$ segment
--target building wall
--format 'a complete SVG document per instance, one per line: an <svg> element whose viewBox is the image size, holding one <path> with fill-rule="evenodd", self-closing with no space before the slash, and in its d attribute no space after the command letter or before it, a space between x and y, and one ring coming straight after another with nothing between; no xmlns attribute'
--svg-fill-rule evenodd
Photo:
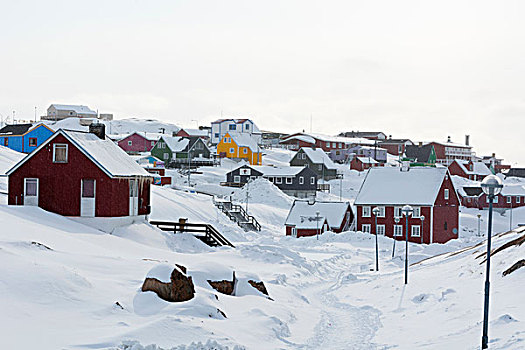
<svg viewBox="0 0 525 350"><path fill-rule="evenodd" d="M145 137L137 133L134 133L119 141L118 140L118 144L125 152L130 153L149 152L155 145L156 141L146 139ZM133 142L129 145L129 141Z"/></svg>
<svg viewBox="0 0 525 350"><path fill-rule="evenodd" d="M399 144L389 144L381 143L377 145L379 147L387 150L387 154L388 153L392 155L398 156L402 155L405 151L405 145L401 143Z"/></svg>
<svg viewBox="0 0 525 350"><path fill-rule="evenodd" d="M243 159L248 161L252 165L260 165L262 162L262 153L258 152L252 152L249 147L238 146L228 133L221 140L217 146L217 152L220 157L224 157L238 160ZM226 143L225 140L227 137L231 142Z"/></svg>
<svg viewBox="0 0 525 350"><path fill-rule="evenodd" d="M459 235L459 209L460 203L456 193L450 176L446 175L439 191L434 205L433 214L433 242L440 243L444 243L451 239L456 239ZM449 192L449 200L445 199L444 194L446 188Z"/></svg>
<svg viewBox="0 0 525 350"><path fill-rule="evenodd" d="M521 207L525 205L525 195L517 196L511 196L511 203L506 202L508 196L504 196L498 193L497 204L495 201L493 204L493 208L497 208L508 209L512 208ZM490 206L487 200L487 195L483 193L479 198L479 201L478 201L480 209L486 209ZM517 197L520 197L518 203Z"/></svg>
<svg viewBox="0 0 525 350"><path fill-rule="evenodd" d="M61 135L59 135L18 169L9 176L9 184L8 205L23 204L24 178L39 178L39 207L48 211L67 216L80 216L81 179L96 179L95 215L102 217L129 216L129 179L111 179L80 151ZM68 144L68 163L52 163L54 143ZM146 182L141 189L139 199L139 215L147 214L150 201L150 183Z"/></svg>
<svg viewBox="0 0 525 350"><path fill-rule="evenodd" d="M322 234L324 232L323 229L324 225L320 225L319 230L315 229L297 229L297 237L301 237L314 236L318 234ZM292 226L286 226L286 234L287 236L291 236L292 232Z"/></svg>
<svg viewBox="0 0 525 350"><path fill-rule="evenodd" d="M8 143L7 147L14 150L18 152L26 153L30 153L34 150L49 138L54 132L44 125L39 126L30 130L23 135L12 136L8 136L0 137L0 145L4 146L6 137L8 139ZM36 146L29 146L30 138L36 138L37 140Z"/></svg>

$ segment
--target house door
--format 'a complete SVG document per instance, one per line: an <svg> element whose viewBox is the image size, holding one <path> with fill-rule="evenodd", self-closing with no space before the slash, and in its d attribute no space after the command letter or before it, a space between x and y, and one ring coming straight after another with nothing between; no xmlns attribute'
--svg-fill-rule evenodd
<svg viewBox="0 0 525 350"><path fill-rule="evenodd" d="M296 227L292 227L291 232L292 237L297 237L297 229Z"/></svg>
<svg viewBox="0 0 525 350"><path fill-rule="evenodd" d="M80 215L84 217L95 217L95 207L96 185L96 181L93 179L81 179L81 198L80 211Z"/></svg>
<svg viewBox="0 0 525 350"><path fill-rule="evenodd" d="M138 215L138 181L135 179L130 179L129 182L129 214L130 216L134 216Z"/></svg>
<svg viewBox="0 0 525 350"><path fill-rule="evenodd" d="M23 203L24 205L33 206L38 206L38 202L39 184L38 178L25 178L24 181L24 199Z"/></svg>

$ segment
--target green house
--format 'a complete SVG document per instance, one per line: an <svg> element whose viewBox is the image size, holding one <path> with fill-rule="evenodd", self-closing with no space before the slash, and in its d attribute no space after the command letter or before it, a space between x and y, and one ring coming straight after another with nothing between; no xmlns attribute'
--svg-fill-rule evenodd
<svg viewBox="0 0 525 350"><path fill-rule="evenodd" d="M436 155L434 147L432 144L428 144L424 145L421 144L417 145L407 145L405 148L405 156L402 160L409 161L411 166L435 166L436 160Z"/></svg>
<svg viewBox="0 0 525 350"><path fill-rule="evenodd" d="M152 149L150 154L164 161L168 167L175 167L177 163L183 164L200 161L201 162L211 161L212 157L211 151L206 144L201 138L197 137L162 136Z"/></svg>

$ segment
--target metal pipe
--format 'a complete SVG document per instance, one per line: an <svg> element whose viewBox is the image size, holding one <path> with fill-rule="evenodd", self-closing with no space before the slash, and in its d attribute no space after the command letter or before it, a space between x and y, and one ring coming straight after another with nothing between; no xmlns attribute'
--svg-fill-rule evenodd
<svg viewBox="0 0 525 350"><path fill-rule="evenodd" d="M494 195L489 195L489 209L488 228L487 249L486 270L486 274L484 304L483 331L482 340L482 349L488 349L488 319L489 305L490 275L490 268L491 246L492 224L492 219L493 203Z"/></svg>

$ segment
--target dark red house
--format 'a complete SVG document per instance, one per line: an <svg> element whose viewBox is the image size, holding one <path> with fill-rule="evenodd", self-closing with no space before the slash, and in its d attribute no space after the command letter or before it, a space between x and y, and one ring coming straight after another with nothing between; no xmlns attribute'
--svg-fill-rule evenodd
<svg viewBox="0 0 525 350"><path fill-rule="evenodd" d="M107 217L115 217L145 215L150 213L150 185L153 178L121 149L110 140L105 138L103 131L98 136L93 133L70 131L60 129L46 141L7 172L9 182L8 205L29 205L38 206L45 210L66 216Z"/></svg>
<svg viewBox="0 0 525 350"><path fill-rule="evenodd" d="M123 149L126 153L133 154L137 154L143 152L149 152L160 138L164 134L152 133L143 133L135 132L118 141L117 143L119 147Z"/></svg>
<svg viewBox="0 0 525 350"><path fill-rule="evenodd" d="M350 169L359 171L363 171L373 167L381 166L383 165L371 157L365 157L355 156L350 163Z"/></svg>
<svg viewBox="0 0 525 350"><path fill-rule="evenodd" d="M356 208L356 230L369 233L384 235L400 240L405 240L406 230L405 218L401 215L401 208L405 205L413 206L414 214L408 220L408 241L419 243L444 243L452 239L458 238L459 228L459 213L460 201L446 167L419 167L407 168L385 167L369 169L354 204ZM379 210L376 229L373 210L376 206ZM400 217L399 223L395 223L395 217Z"/></svg>
<svg viewBox="0 0 525 350"><path fill-rule="evenodd" d="M448 168L451 175L455 175L472 180L477 181L481 181L487 176L492 174L489 168L482 162L475 162L471 160L469 161L467 160L455 159L449 166Z"/></svg>
<svg viewBox="0 0 525 350"><path fill-rule="evenodd" d="M493 206L495 208L508 209L525 206L525 187L521 185L506 185L498 195L494 197ZM481 193L478 200L480 210L481 209L485 209L489 207L488 199L486 193Z"/></svg>
<svg viewBox="0 0 525 350"><path fill-rule="evenodd" d="M190 128L182 129L182 128L173 136L187 137L185 138L194 137L198 137L204 140L208 140L210 138L209 134L209 130L203 129L188 129Z"/></svg>
<svg viewBox="0 0 525 350"><path fill-rule="evenodd" d="M328 231L339 233L348 230L354 218L354 216L349 202L317 202L301 200L295 200L290 210L285 223L286 231L286 235L295 237L312 236Z"/></svg>

